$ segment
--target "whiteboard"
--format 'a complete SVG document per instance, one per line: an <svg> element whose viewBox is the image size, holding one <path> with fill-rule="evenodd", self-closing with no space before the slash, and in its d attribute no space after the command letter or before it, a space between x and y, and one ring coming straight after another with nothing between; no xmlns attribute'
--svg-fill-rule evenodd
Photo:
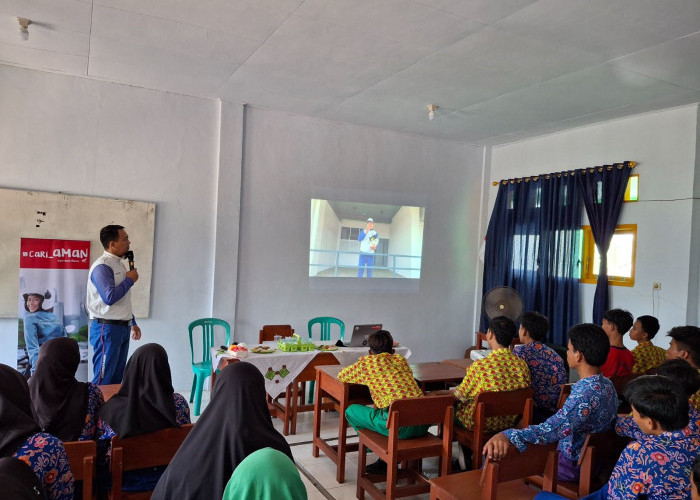
<svg viewBox="0 0 700 500"><path fill-rule="evenodd" d="M91 241L90 261L97 259L104 251L99 239L100 228L110 224L123 225L129 237L140 279L131 289L133 311L136 318L148 318L150 309L150 297L155 219L155 203L90 197L65 194L5 189L0 189L0 318L18 318L20 238L70 239Z"/></svg>

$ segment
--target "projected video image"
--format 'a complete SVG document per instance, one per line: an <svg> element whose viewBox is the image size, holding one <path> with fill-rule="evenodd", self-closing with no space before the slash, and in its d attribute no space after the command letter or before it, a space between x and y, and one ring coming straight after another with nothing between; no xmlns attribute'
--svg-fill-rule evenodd
<svg viewBox="0 0 700 500"><path fill-rule="evenodd" d="M420 279L425 207L359 203L318 199L311 199L309 277L388 278L401 278Z"/></svg>

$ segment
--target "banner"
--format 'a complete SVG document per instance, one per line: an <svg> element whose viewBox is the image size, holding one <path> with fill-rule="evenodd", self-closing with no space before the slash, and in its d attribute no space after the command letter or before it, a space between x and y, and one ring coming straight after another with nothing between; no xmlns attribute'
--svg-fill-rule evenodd
<svg viewBox="0 0 700 500"><path fill-rule="evenodd" d="M20 251L20 281L18 303L18 315L19 321L18 332L17 369L27 376L33 373L40 345L52 338L68 336L77 340L80 348L81 360L76 377L79 381L87 381L88 335L88 316L85 308L86 296L86 287L90 264L90 241L21 238Z"/></svg>

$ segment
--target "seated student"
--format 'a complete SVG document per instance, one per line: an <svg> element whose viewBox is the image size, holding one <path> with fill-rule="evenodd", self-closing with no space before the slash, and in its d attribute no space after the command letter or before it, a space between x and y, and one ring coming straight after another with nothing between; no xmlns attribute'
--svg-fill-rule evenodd
<svg viewBox="0 0 700 500"><path fill-rule="evenodd" d="M223 369L217 378L211 394L211 400L182 444L154 490L151 500L201 500L220 499L231 476L244 459L256 451L265 448L274 448L293 460L291 449L285 439L273 426L267 404L264 377L254 365L246 362L236 362Z"/></svg>
<svg viewBox="0 0 700 500"><path fill-rule="evenodd" d="M673 328L668 332L668 336L671 337L670 345L667 351L667 359L674 359L679 358L684 360L690 364L695 370L700 370L700 328L688 325L689 326L678 326ZM697 391L690 400L690 404L700 411L700 391Z"/></svg>
<svg viewBox="0 0 700 500"><path fill-rule="evenodd" d="M152 432L170 427L175 427L190 423L189 407L185 398L173 390L167 354L163 347L153 342L139 347L127 362L122 385L118 392L103 405L99 413L98 428L98 480L107 488L111 483L111 478L107 472L111 454L110 439L115 436L125 438ZM147 491L154 488L165 468L143 469L123 473L123 490L132 491Z"/></svg>
<svg viewBox="0 0 700 500"><path fill-rule="evenodd" d="M4 457L0 459L0 483L2 486L2 493L0 493L0 498L8 500L47 500L42 485L33 470L24 462L18 459L10 457Z"/></svg>
<svg viewBox="0 0 700 500"><path fill-rule="evenodd" d="M254 452L244 459L234 471L227 485L223 495L223 500L259 499L278 500L307 500L306 488L294 463L287 455L273 448L264 448Z"/></svg>
<svg viewBox="0 0 700 500"><path fill-rule="evenodd" d="M96 436L97 414L104 402L101 391L95 384L78 382L74 377L80 363L80 353L77 341L71 338L64 337L47 340L40 348L37 361L36 370L28 382L32 403L32 408L35 421L39 424L43 431L54 435L63 441L93 440Z"/></svg>
<svg viewBox="0 0 700 500"><path fill-rule="evenodd" d="M690 475L691 489L691 500L700 500L700 455L695 457Z"/></svg>
<svg viewBox="0 0 700 500"><path fill-rule="evenodd" d="M659 323L656 317L645 315L637 318L634 323L630 331L630 339L639 343L632 351L634 362L632 372L638 374L642 374L651 369L658 367L666 358L666 350L653 345L651 341L655 336L659 329Z"/></svg>
<svg viewBox="0 0 700 500"><path fill-rule="evenodd" d="M369 334L367 341L370 354L362 357L355 363L342 369L337 377L341 382L360 384L368 386L376 409L358 404L350 405L345 412L346 420L355 430L368 429L388 436L387 421L389 407L393 401L405 398L424 397L423 393L413 377L413 373L407 361L403 356L394 353L392 336L387 330L380 330ZM427 433L428 426L411 426L399 428L399 438L404 439L423 436ZM384 473L387 464L379 460L367 466L368 473Z"/></svg>
<svg viewBox="0 0 700 500"><path fill-rule="evenodd" d="M609 479L602 489L587 496L582 500L634 500L642 498L652 500L687 499L692 494L688 472L700 450L700 436L685 434L683 430L688 424L688 402L682 387L675 382L662 377L646 375L631 381L625 389L625 397L632 406L634 418L643 432L647 435L646 439L630 442L621 454ZM565 498L549 493L540 493L534 499L539 500Z"/></svg>
<svg viewBox="0 0 700 500"><path fill-rule="evenodd" d="M611 427L618 404L618 398L612 382L600 373L600 367L606 358L609 348L609 341L602 329L596 325L588 323L572 327L568 333L569 338L567 356L569 366L577 371L580 378L572 387L571 393L562 408L542 424L530 426L524 429L510 429L498 434L489 440L484 447L483 453L493 459L502 459L511 443L522 452L526 449L528 443L543 444L558 442L559 458L558 479L565 481L577 481L579 476L578 461L587 433L607 431Z"/></svg>
<svg viewBox="0 0 700 500"><path fill-rule="evenodd" d="M603 375L609 378L613 376L622 376L631 374L634 362L632 353L624 346L623 339L624 334L633 326L633 317L628 311L620 309L611 309L605 313L602 322L602 327L609 339L610 345L609 353L605 362L601 367L601 371Z"/></svg>
<svg viewBox="0 0 700 500"><path fill-rule="evenodd" d="M673 360L666 360L657 370L656 375L668 378L678 383L683 389L687 397L690 398L700 389L700 374L686 362L681 359L675 359ZM615 430L618 435L630 437L634 439L639 439L644 437L645 435L639 428L632 416L619 416L615 426ZM700 434L700 412L691 405L689 407L689 420L687 433Z"/></svg>
<svg viewBox="0 0 700 500"><path fill-rule="evenodd" d="M513 354L526 361L529 367L534 395L534 412L533 423L541 423L557 411L557 406L560 390L560 386L568 382L568 375L561 357L552 349L544 345L549 327L549 321L547 317L537 312L525 312L522 316L518 333L521 344L514 347Z"/></svg>
<svg viewBox="0 0 700 500"><path fill-rule="evenodd" d="M18 371L4 364L0 364L0 457L14 457L29 465L41 483L49 500L72 500L74 492L73 477L63 443L53 435L41 432L32 415L30 396L26 380Z"/></svg>

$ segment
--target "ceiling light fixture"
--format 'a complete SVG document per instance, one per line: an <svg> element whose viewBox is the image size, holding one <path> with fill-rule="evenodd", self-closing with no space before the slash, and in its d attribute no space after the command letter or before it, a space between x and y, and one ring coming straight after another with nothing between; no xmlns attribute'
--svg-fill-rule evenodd
<svg viewBox="0 0 700 500"><path fill-rule="evenodd" d="M427 106L428 112L428 116L429 120L433 120L435 116L435 112L438 108L438 105L434 104L428 104Z"/></svg>
<svg viewBox="0 0 700 500"><path fill-rule="evenodd" d="M29 36L28 26L32 23L30 19L20 17L16 17L19 25L19 33L22 40L28 40Z"/></svg>

